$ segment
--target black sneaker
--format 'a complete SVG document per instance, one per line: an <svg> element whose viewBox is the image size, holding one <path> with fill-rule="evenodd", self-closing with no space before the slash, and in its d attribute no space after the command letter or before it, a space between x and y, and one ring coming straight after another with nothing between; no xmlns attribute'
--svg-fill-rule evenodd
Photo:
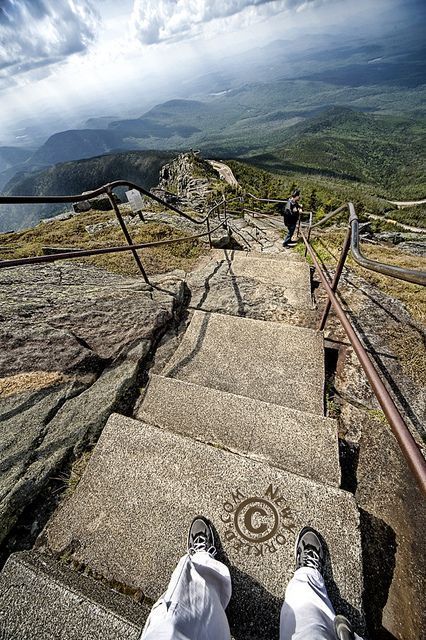
<svg viewBox="0 0 426 640"><path fill-rule="evenodd" d="M300 532L296 540L295 549L296 570L302 567L310 567L316 569L322 574L324 563L324 550L322 544L316 531L309 527L304 527Z"/></svg>
<svg viewBox="0 0 426 640"><path fill-rule="evenodd" d="M217 551L215 547L213 530L207 519L202 516L198 516L192 521L188 535L188 553L192 555L200 551L206 551L212 557L216 556Z"/></svg>
<svg viewBox="0 0 426 640"><path fill-rule="evenodd" d="M347 619L347 618L341 615L335 616L334 624L335 628L336 636L339 640L354 640L355 638L351 623Z"/></svg>

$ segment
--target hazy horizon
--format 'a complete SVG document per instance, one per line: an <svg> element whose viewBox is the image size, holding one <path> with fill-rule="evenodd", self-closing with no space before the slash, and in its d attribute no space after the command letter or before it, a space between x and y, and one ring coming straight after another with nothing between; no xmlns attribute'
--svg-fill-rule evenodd
<svg viewBox="0 0 426 640"><path fill-rule="evenodd" d="M296 51L312 47L324 50L338 42L374 42L378 33L398 37L398 29L410 22L414 23L423 6L417 1L379 0L372 5L364 0L355 5L345 0L229 0L222 2L199 0L159 0L124 0L118 4L113 0L94 1L90 0L0 0L0 97L1 103L0 144L30 146L57 131L83 126L88 117L113 116L118 118L137 117L156 103L176 97L194 97L193 80L230 67L237 78L239 70L246 81L250 80L251 58L245 59L244 53L257 48L256 61L267 58L267 51L261 49L277 40L289 42L283 49L283 62Z"/></svg>

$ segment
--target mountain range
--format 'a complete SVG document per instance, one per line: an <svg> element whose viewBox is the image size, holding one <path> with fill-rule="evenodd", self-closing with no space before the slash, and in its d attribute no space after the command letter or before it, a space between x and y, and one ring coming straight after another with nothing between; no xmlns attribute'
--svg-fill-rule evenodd
<svg viewBox="0 0 426 640"><path fill-rule="evenodd" d="M208 73L195 75L176 89L174 97L144 110L135 118L99 114L87 119L77 128L56 132L35 149L0 147L0 191L8 195L68 193L82 190L101 183L108 174L112 178L136 176L146 184L150 183L149 170L145 179L136 151L152 152L152 158L180 150L200 149L205 156L242 159L254 165L279 172L320 175L371 185L371 192L394 198L422 198L426 192L423 158L425 119L423 107L425 92L423 66L425 50L419 25L403 25L392 38L370 39L368 33L352 37L328 34L291 42L279 40L223 60ZM15 214L11 217L0 212L0 230L23 224ZM76 162L86 158L94 159L87 166ZM86 178L83 166L88 168L89 182Z"/></svg>

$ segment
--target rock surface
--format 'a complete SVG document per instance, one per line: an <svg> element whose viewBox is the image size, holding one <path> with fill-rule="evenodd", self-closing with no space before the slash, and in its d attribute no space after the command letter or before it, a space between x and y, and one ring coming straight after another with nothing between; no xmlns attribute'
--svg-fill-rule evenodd
<svg viewBox="0 0 426 640"><path fill-rule="evenodd" d="M163 166L160 173L159 189L170 192L178 196L180 204L191 203L191 207L205 209L206 198L212 192L212 183L220 178L218 172L213 168L209 162L204 160L196 153L191 152L180 154L171 162Z"/></svg>
<svg viewBox="0 0 426 640"><path fill-rule="evenodd" d="M135 603L131 599L113 591L92 579L77 573L47 556L43 556L33 552L24 552L10 556L0 577L0 637L4 640L51 640L56 637L65 640L103 640L107 639L112 640L137 640L149 611L147 607Z"/></svg>
<svg viewBox="0 0 426 640"><path fill-rule="evenodd" d="M112 410L129 411L138 385L138 379L153 346L174 321L183 301L184 287L181 277L173 273L157 279L158 288L151 292L142 279L124 278L93 267L73 262L50 266L35 266L4 270L0 273L0 417L2 424L0 447L0 542L5 538L26 506L35 500L52 475L66 462L95 442Z"/></svg>
<svg viewBox="0 0 426 640"><path fill-rule="evenodd" d="M191 292L190 308L195 309L270 321L281 321L314 328L316 315L310 304L309 289L292 291L283 273L278 281L260 281L253 269L250 274L236 276L234 266L233 256L244 252L227 251L223 252L218 251L200 261L197 268L192 271L187 277L188 286ZM309 287L309 277L304 283ZM275 254L267 254L272 260ZM264 253L256 254L264 257ZM251 262L252 258L246 258Z"/></svg>
<svg viewBox="0 0 426 640"><path fill-rule="evenodd" d="M369 581L374 582L375 588L373 594L366 603L368 609L383 610L382 624L393 636L402 640L422 638L426 625L426 611L424 605L424 595L426 591L426 557L424 551L424 536L420 533L426 531L426 514L424 497L418 488L388 424L383 420L370 416L370 420L363 425L357 474L358 482L356 498L362 510L369 515L367 519L373 531L364 554L364 562ZM377 521L383 524L377 532ZM388 591L387 598L382 596Z"/></svg>

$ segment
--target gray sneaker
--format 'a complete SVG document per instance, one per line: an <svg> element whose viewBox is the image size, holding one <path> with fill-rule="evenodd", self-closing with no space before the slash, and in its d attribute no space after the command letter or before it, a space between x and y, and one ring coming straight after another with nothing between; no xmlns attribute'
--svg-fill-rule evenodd
<svg viewBox="0 0 426 640"><path fill-rule="evenodd" d="M196 516L191 524L188 535L188 540L187 549L189 554L192 555L200 551L206 551L213 558L217 552L215 545L213 530L210 524L206 518L202 516Z"/></svg>
<svg viewBox="0 0 426 640"><path fill-rule="evenodd" d="M355 636L350 622L347 619L347 618L341 615L335 616L334 624L335 628L336 636L339 640L354 640Z"/></svg>
<svg viewBox="0 0 426 640"><path fill-rule="evenodd" d="M322 574L324 565L324 549L317 532L313 529L309 527L304 527L300 532L296 540L295 549L296 570L302 567L310 567L316 569Z"/></svg>

